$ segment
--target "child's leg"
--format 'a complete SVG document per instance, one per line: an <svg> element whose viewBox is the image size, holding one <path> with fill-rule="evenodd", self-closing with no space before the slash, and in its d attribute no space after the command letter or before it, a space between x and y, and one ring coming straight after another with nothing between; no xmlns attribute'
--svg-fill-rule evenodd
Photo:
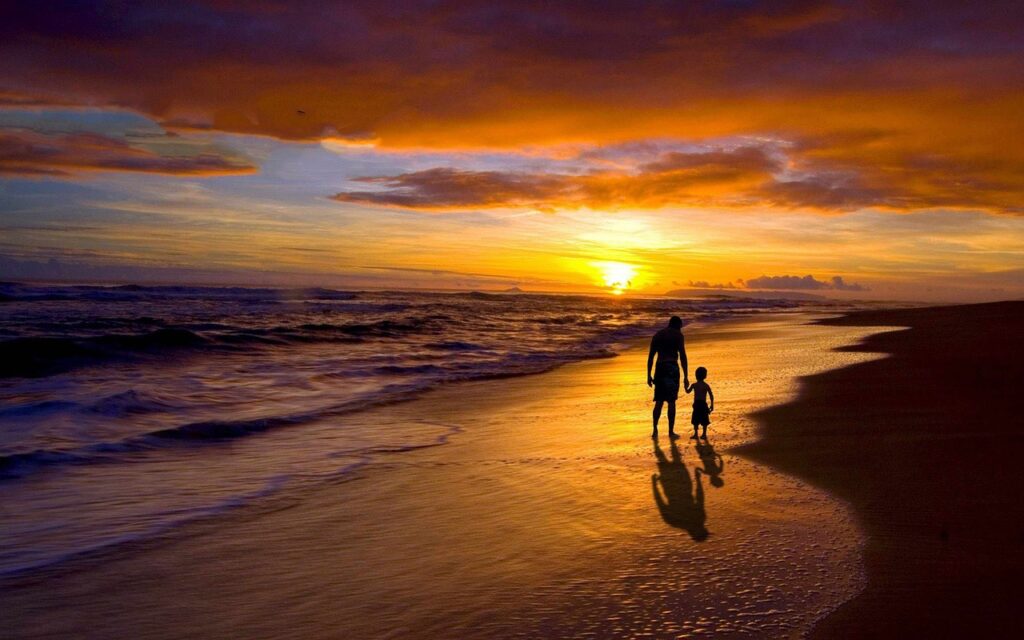
<svg viewBox="0 0 1024 640"><path fill-rule="evenodd" d="M653 435L657 435L658 428L658 424L661 414L662 409L663 401L659 400L655 402L652 418L653 418Z"/></svg>

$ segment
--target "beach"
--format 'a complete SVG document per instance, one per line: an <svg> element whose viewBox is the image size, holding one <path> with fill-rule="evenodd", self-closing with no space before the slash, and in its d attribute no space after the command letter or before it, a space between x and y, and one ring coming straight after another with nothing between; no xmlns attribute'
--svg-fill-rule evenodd
<svg viewBox="0 0 1024 640"><path fill-rule="evenodd" d="M898 326L906 329L875 334L851 350L890 354L884 358L818 374L802 381L800 394L793 402L758 413L762 439L739 452L805 479L850 503L866 535L865 560L868 582L866 589L816 627L813 638L919 637L1019 637L1024 631L1018 604L1024 600L1024 473L1020 472L1024 441L1018 401L1024 370L1024 302L1003 303L857 313L824 322L830 326Z"/></svg>
<svg viewBox="0 0 1024 640"><path fill-rule="evenodd" d="M650 437L650 391L644 384L646 345L637 342L617 357L571 364L541 375L463 383L436 390L414 401L378 408L346 418L363 422L361 429L435 430L445 443L412 450L398 446L333 482L276 494L247 506L103 552L4 580L2 621L13 637L263 638L506 637L691 637L798 636L862 588L861 537L847 505L814 487L730 453L730 447L752 440L757 426L745 415L792 396L795 377L875 356L832 351L863 336L867 330L808 325L805 313L724 321L688 332L692 366L706 362L718 399L708 447L699 451L686 436L688 413L684 397L679 414L682 439L671 445L664 424L656 448ZM296 429L282 429L223 446L283 448ZM361 460L342 458L338 466L360 465Z"/></svg>
<svg viewBox="0 0 1024 640"><path fill-rule="evenodd" d="M411 638L922 637L971 628L984 632L1016 630L1011 607L1022 591L1013 579L1020 575L1020 473L1014 465L1022 441L1007 406L1020 370L1019 321L1023 304L865 313L837 319L817 314L768 314L687 328L690 366L707 365L717 401L708 446L689 441L688 405L681 397L677 442L650 439L650 391L644 384L646 345L636 340L617 357L573 363L539 375L451 384L412 400L347 416L361 431L392 430L395 445L370 457L340 456L336 464L353 471L133 542L0 582L0 621L11 638L335 638ZM282 448L299 432L289 427L222 446ZM402 447L404 430L436 435L431 446Z"/></svg>

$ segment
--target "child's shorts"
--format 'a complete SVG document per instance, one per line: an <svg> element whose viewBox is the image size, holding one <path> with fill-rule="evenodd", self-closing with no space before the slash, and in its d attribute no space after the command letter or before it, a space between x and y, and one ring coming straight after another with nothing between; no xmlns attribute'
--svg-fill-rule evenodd
<svg viewBox="0 0 1024 640"><path fill-rule="evenodd" d="M710 424L710 413L708 405L705 403L694 403L691 420L691 424L695 427L699 425L706 427Z"/></svg>

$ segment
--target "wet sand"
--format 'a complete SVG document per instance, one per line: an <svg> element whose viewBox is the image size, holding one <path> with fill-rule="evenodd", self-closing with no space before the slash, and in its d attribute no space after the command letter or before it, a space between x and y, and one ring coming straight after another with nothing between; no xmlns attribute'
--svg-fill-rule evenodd
<svg viewBox="0 0 1024 640"><path fill-rule="evenodd" d="M1021 417L1021 384L1024 379L1024 301L993 304L862 313L826 322L833 327L902 326L910 329L873 335L853 350L889 353L890 357L806 377L796 401L759 413L763 440L741 449L741 453L806 479L851 503L868 537L865 553L868 589L826 618L812 633L816 638L933 638L956 637L1005 638L1024 636L1024 469L1024 422Z"/></svg>
<svg viewBox="0 0 1024 640"><path fill-rule="evenodd" d="M283 492L251 506L167 532L153 540L0 583L0 626L10 638L578 638L799 636L863 587L861 534L847 505L820 489L729 451L754 437L756 426L749 414L792 397L795 377L871 359L871 354L834 351L878 329L814 326L795 315L731 322L687 332L691 366L706 365L718 400L707 446L686 440L689 412L683 397L679 418L682 441L650 440L650 390L644 385L645 346L638 344L616 358L572 364L542 375L453 385L407 403L378 408L347 418L400 436L406 430L431 429L450 434L446 445L378 456L370 463L338 458L337 467L353 470L332 483ZM259 447L268 456L305 432L297 426L224 448ZM330 452L330 430L321 426L313 432Z"/></svg>

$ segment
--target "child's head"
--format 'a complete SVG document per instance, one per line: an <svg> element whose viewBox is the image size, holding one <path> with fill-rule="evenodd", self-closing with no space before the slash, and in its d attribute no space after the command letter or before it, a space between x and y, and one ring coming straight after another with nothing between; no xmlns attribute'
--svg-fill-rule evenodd
<svg viewBox="0 0 1024 640"><path fill-rule="evenodd" d="M707 369L702 366L695 369L695 375L698 381L702 381L706 379L707 375Z"/></svg>

